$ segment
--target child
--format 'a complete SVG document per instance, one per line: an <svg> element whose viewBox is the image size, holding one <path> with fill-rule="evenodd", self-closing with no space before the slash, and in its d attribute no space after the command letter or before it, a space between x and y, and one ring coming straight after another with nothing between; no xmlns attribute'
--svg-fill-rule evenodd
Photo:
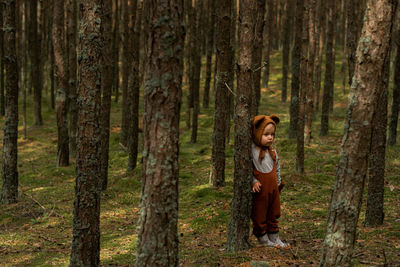
<svg viewBox="0 0 400 267"><path fill-rule="evenodd" d="M253 233L258 239L259 243L269 246L285 248L287 245L280 240L279 235L278 219L280 216L280 192L284 185L280 177L280 165L276 150L271 147L275 138L276 125L281 121L276 115L267 116L263 115L258 115L252 119L252 134L253 142L252 146L253 164L253 182L252 191L254 192L251 218L253 222Z"/></svg>

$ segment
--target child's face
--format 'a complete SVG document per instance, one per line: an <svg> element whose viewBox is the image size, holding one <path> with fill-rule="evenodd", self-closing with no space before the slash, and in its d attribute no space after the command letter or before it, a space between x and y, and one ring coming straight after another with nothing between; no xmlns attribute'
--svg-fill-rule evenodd
<svg viewBox="0 0 400 267"><path fill-rule="evenodd" d="M275 136L275 127L274 125L270 123L264 129L263 134L261 140L261 145L264 146L271 146L274 140Z"/></svg>

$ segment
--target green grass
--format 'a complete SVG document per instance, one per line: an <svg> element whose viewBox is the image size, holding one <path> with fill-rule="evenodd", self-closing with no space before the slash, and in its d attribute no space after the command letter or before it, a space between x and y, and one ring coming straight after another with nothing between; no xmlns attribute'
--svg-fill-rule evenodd
<svg viewBox="0 0 400 267"><path fill-rule="evenodd" d="M194 144L190 143L191 131L186 128L186 84L184 84L183 101L181 111L180 136L179 213L178 227L180 262L183 266L249 266L250 261L267 261L273 266L283 266L295 264L302 266L317 265L325 229L327 210L338 161L348 96L342 91L341 56L339 51L336 59L335 109L330 117L329 136L320 138L320 114L315 114L312 131L313 135L311 145L305 148L305 175L298 175L295 169L296 141L287 139L289 123L289 102L281 103L281 54L274 51L271 60L271 72L269 88L262 88L260 113L269 114L276 113L281 119L277 133L276 146L281 162L281 177L287 184L281 196L282 201L281 236L292 245L292 250L279 250L263 247L257 244L255 238L251 237L252 248L238 253L228 253L225 248L232 196L233 178L234 132L232 124L229 143L226 147L226 186L217 190L209 185L211 162L214 102L212 92L210 107L202 110L199 119L198 142ZM22 137L22 118L20 112L19 163L20 198L17 204L0 206L0 266L68 266L72 235L72 215L75 179L74 158L69 167L55 168L57 138L55 112L49 108L49 96L44 93L43 106L44 125L40 127L33 126L32 100L28 101L28 139ZM135 262L141 181L140 154L137 169L126 174L128 155L119 145L121 112L120 105L113 101L111 119L109 187L102 195L101 218L101 261L104 266L130 266ZM400 238L399 214L400 200L400 145L388 148L386 157L385 222L383 226L373 229L363 227L365 203L362 207L355 250L356 259L354 265L361 265L363 261L383 264L383 248L388 263L399 264L400 252L399 242Z"/></svg>

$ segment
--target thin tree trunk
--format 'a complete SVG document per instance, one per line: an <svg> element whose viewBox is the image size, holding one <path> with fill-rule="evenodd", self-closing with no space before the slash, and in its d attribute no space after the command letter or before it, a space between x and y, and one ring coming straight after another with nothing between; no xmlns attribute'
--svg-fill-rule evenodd
<svg viewBox="0 0 400 267"><path fill-rule="evenodd" d="M309 16L310 11L309 5L311 0L304 0L303 7L302 35L301 51L300 72L301 76L300 81L299 104L299 111L297 129L297 133L296 166L297 173L304 174L304 141L305 119L306 93L310 84L309 79L313 79L310 77L308 77L308 57L309 35Z"/></svg>
<svg viewBox="0 0 400 267"><path fill-rule="evenodd" d="M113 43L113 55L114 53L113 64L114 68L113 69L113 90L115 93L115 103L118 103L119 97L119 65L120 43L120 6L120 0L115 0L114 3L114 7L115 7L113 20L114 22L114 27L113 34L114 32Z"/></svg>
<svg viewBox="0 0 400 267"><path fill-rule="evenodd" d="M144 119L143 124L144 130L143 134L144 146L142 180L142 186L140 206L140 215L138 223L138 234L136 266L153 266L157 265L170 266L179 266L178 257L178 231L177 227L178 217L179 138L179 118L182 92L181 87L183 68L183 58L184 34L182 25L184 21L183 8L183 0L160 0L151 3L150 18L150 32L148 64L148 71L146 79L146 88L144 96ZM164 38L166 32L169 32L169 38ZM163 140L163 146L160 146L159 140ZM161 81L157 85L154 81Z"/></svg>
<svg viewBox="0 0 400 267"><path fill-rule="evenodd" d="M384 90L381 82L385 77L384 68L389 52L392 20L394 9L394 0L369 0L363 28L356 55L357 61L354 72L354 82L350 89L349 101L339 162L329 208L326 235L324 240L320 266L351 266L352 254L354 247L356 235L356 231L362 200L363 191L368 163L368 157L371 150L371 143L373 116L377 111L379 96Z"/></svg>
<svg viewBox="0 0 400 267"><path fill-rule="evenodd" d="M330 94L332 90L333 92L334 81L333 77L335 64L334 59L334 44L336 16L335 13L336 0L328 0L328 26L327 33L326 56L326 60L325 77L324 86L322 107L320 136L324 136L328 135L329 127L329 112L331 100L330 98L334 96Z"/></svg>
<svg viewBox="0 0 400 267"><path fill-rule="evenodd" d="M41 105L42 87L40 75L41 75L40 65L41 63L41 38L38 32L37 15L37 8L38 0L30 1L30 23L29 27L30 31L29 42L29 46L31 50L31 77L34 90L34 117L35 125L39 126L43 124L41 110Z"/></svg>
<svg viewBox="0 0 400 267"><path fill-rule="evenodd" d="M282 63L282 93L281 100L282 102L286 102L287 98L287 84L289 68L290 45L290 31L292 12L291 13L293 2L294 1L288 0L284 0L283 15L282 21L283 27L283 36Z"/></svg>
<svg viewBox="0 0 400 267"><path fill-rule="evenodd" d="M303 16L304 10L303 6L304 6L303 0L296 0L296 9L294 29L295 37L293 50L292 55L292 69L291 92L290 114L289 137L290 139L296 138L297 134L297 130L299 115L300 80L300 68L301 50L302 34Z"/></svg>
<svg viewBox="0 0 400 267"><path fill-rule="evenodd" d="M101 128L102 132L101 137L101 189L106 191L108 183L109 152L110 123L110 118L111 100L113 80L113 71L114 67L113 62L113 43L112 20L112 0L104 0L104 6L102 18L104 43L102 54L102 58L101 89L103 95L101 103Z"/></svg>
<svg viewBox="0 0 400 267"><path fill-rule="evenodd" d="M305 114L304 143L308 146L312 137L312 122L314 110L314 72L316 48L316 44L319 40L315 39L316 14L317 14L316 10L320 9L320 1L316 0L310 0L309 5L310 8L309 13L308 25L309 33L309 55L307 71L307 84L306 93Z"/></svg>
<svg viewBox="0 0 400 267"><path fill-rule="evenodd" d="M234 194L232 202L230 221L228 225L227 242L226 246L228 251L238 251L250 248L249 233L249 224L251 208L251 195L252 167L251 144L251 127L250 123L251 119L252 83L252 50L254 39L254 22L255 2L251 0L240 1L239 14L239 51L238 60L237 85L235 115L235 134L234 173Z"/></svg>
<svg viewBox="0 0 400 267"><path fill-rule="evenodd" d="M18 69L16 49L16 1L10 0L2 3L3 7L4 21L3 27L4 37L4 52L2 60L5 64L6 76L5 112L3 146L2 171L2 180L1 203L6 204L14 203L18 201L18 181L17 158L18 120Z"/></svg>
<svg viewBox="0 0 400 267"><path fill-rule="evenodd" d="M194 33L196 28L195 25L195 11L193 6L192 0L184 0L185 6L184 10L185 10L187 17L187 44L185 52L186 59L186 75L189 86L188 87L187 100L186 123L187 129L191 129L191 115L193 112L193 95L191 83L193 82L193 66L192 68L193 62L193 57L192 53L197 53L197 51L193 51L195 43L195 39Z"/></svg>
<svg viewBox="0 0 400 267"><path fill-rule="evenodd" d="M4 71L4 59L3 61L4 55L4 35L3 30L0 30L0 54L1 58L0 67L0 115L3 116L5 115L5 96ZM3 7L0 3L0 29L3 29Z"/></svg>
<svg viewBox="0 0 400 267"><path fill-rule="evenodd" d="M232 64L232 56L230 52L231 20L231 0L226 0L217 5L217 32L222 32L225 34L218 34L216 39L217 57L217 85L215 89L215 107L214 120L213 137L212 160L212 182L214 187L221 187L225 185L225 141L226 136L224 127L220 125L226 125L226 119L228 115L228 90L227 85L229 81L229 70Z"/></svg>
<svg viewBox="0 0 400 267"><path fill-rule="evenodd" d="M26 7L27 3L25 1L21 1L21 23L21 37L20 44L21 50L20 50L22 54L21 57L21 72L22 70L21 76L22 82L21 80L21 85L23 88L23 124L24 130L23 130L25 140L27 137L27 115L26 110L27 104L26 106L27 86L27 77L28 67L27 63L28 59L27 46L27 34L26 36L27 28L27 11Z"/></svg>
<svg viewBox="0 0 400 267"><path fill-rule="evenodd" d="M129 133L128 143L129 155L127 171L131 171L136 168L138 152L139 134L139 103L140 81L140 74L139 70L140 62L140 33L141 31L142 19L143 1L138 1L136 8L132 8L132 15L134 22L132 26L131 33L132 38L131 40L132 60L131 71L131 75L129 83L129 93L131 113L131 119ZM132 0L136 2L138 0Z"/></svg>
<svg viewBox="0 0 400 267"><path fill-rule="evenodd" d="M68 70L69 77L68 86L69 98L68 96L69 104L68 102L70 118L69 123L69 150L72 157L75 157L76 153L76 144L77 122L77 94L76 90L77 84L77 57L76 53L77 35L77 4L76 0L69 0L67 5L68 5L67 13L68 15L68 62L69 72Z"/></svg>
<svg viewBox="0 0 400 267"><path fill-rule="evenodd" d="M357 36L358 27L357 14L357 9L359 8L360 0L347 0L346 3L347 26L346 37L347 42L346 44L347 52L348 68L349 80L349 84L351 87L354 69L356 62Z"/></svg>
<svg viewBox="0 0 400 267"><path fill-rule="evenodd" d="M326 15L325 10L326 10L325 6L326 2L323 0L316 0L321 2L320 5L320 9L317 14L316 17L317 15L318 20L316 28L316 42L317 40L316 48L317 54L315 70L315 87L314 85L315 91L315 113L319 111L321 82L322 66L323 49L324 45L325 25L325 19Z"/></svg>
<svg viewBox="0 0 400 267"><path fill-rule="evenodd" d="M79 73L78 96L77 100L78 108L78 125L77 142L76 165L76 179L74 209L72 249L71 248L70 266L100 266L100 215L101 177L101 137L102 133L101 124L101 81L102 49L103 41L101 19L103 10L103 0L87 0L80 3L80 9L79 47L80 51L85 51L90 57L82 57L79 61L79 65L78 69Z"/></svg>
<svg viewBox="0 0 400 267"><path fill-rule="evenodd" d="M264 22L265 8L265 0L257 0L255 7L255 14L254 12L255 19L254 32L255 30L254 39L255 37L252 53L252 78L253 82L252 91L252 116L256 116L258 114L258 110L261 96L260 87L261 69L261 65L263 37L263 32L265 21Z"/></svg>
<svg viewBox="0 0 400 267"><path fill-rule="evenodd" d="M212 58L214 47L214 35L215 31L216 1L212 0L208 0L208 8L209 22L207 35L207 39L206 62L206 77L204 90L203 101L203 107L208 109L209 105L209 100L210 86L212 70Z"/></svg>
<svg viewBox="0 0 400 267"><path fill-rule="evenodd" d="M54 7L54 26L52 32L57 75L56 84L57 89L56 94L56 104L57 126L58 139L57 148L57 154L56 167L69 166L69 147L68 124L67 116L68 108L68 91L67 68L67 62L68 58L65 51L66 51L64 35L65 35L64 24L64 1L58 1Z"/></svg>
<svg viewBox="0 0 400 267"><path fill-rule="evenodd" d="M268 88L269 79L270 71L270 56L273 39L272 31L273 23L273 2L275 1L267 1L266 5L265 22L263 44L263 60L264 67L263 70L262 87L264 88Z"/></svg>

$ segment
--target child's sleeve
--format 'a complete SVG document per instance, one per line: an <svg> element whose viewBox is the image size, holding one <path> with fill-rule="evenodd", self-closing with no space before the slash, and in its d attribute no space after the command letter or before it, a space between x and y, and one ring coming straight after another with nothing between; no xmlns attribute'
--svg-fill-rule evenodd
<svg viewBox="0 0 400 267"><path fill-rule="evenodd" d="M259 182L258 178L257 180L255 176L253 176L253 181L252 182L253 186L256 182Z"/></svg>
<svg viewBox="0 0 400 267"><path fill-rule="evenodd" d="M281 183L280 170L280 165L278 155L275 149L276 161L276 169L277 179L278 187Z"/></svg>

